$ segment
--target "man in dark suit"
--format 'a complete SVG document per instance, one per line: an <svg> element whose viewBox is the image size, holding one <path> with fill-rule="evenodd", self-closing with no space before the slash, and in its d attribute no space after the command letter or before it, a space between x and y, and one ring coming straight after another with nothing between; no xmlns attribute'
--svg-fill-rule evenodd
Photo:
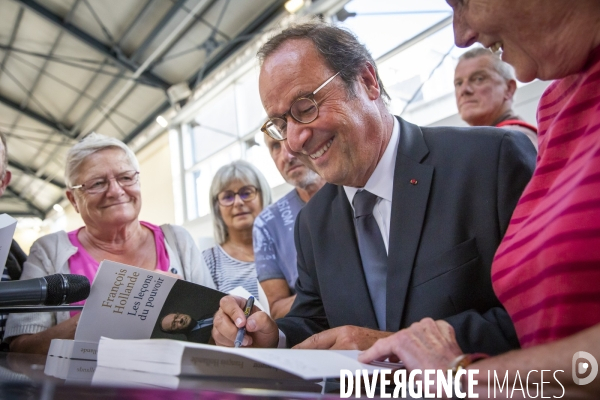
<svg viewBox="0 0 600 400"><path fill-rule="evenodd" d="M535 159L535 149L523 134L489 128L421 128L395 117L388 111L384 99L386 95L370 53L349 32L321 23L310 23L287 29L266 43L259 53L262 63L259 84L261 99L269 117L262 129L271 136L280 139L289 150L328 182L301 211L296 222L295 238L298 255L297 297L289 314L275 323L265 313L257 312L245 320L242 313L243 299L228 297L221 299L221 308L215 316L213 336L217 344L231 346L238 326L246 325L247 333L242 344L262 347L284 345L302 348L368 348L378 339L427 317L447 320L455 329L461 347L496 354L518 346L512 323L491 290L490 267L494 253L505 231L518 198L531 176ZM371 208L363 208L364 197L371 198Z"/></svg>

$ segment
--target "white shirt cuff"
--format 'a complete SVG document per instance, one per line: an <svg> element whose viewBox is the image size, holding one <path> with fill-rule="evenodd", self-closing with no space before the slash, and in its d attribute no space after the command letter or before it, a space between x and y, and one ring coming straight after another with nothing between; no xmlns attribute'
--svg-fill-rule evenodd
<svg viewBox="0 0 600 400"><path fill-rule="evenodd" d="M279 329L279 341L277 347L278 348L287 348L287 339L284 333Z"/></svg>

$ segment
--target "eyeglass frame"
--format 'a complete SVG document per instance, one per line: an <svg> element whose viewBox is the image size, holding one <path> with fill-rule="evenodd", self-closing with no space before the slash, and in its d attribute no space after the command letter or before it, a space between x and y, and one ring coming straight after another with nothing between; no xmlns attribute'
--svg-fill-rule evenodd
<svg viewBox="0 0 600 400"><path fill-rule="evenodd" d="M131 171L127 171L122 173L117 176L121 177L130 172L134 172L133 178L137 178L129 185L122 185L117 179L114 175L111 179L107 177L107 181L115 180L121 188L125 187L129 187L134 185L139 182L139 178L140 172L133 170ZM83 183L79 185L71 186L70 189L72 190L79 189L83 192L90 193L88 189L85 188L85 183L99 179L100 178L92 178ZM106 192L109 187L108 181L107 183L106 189L101 191L95 192L91 192L91 194L98 194Z"/></svg>
<svg viewBox="0 0 600 400"><path fill-rule="evenodd" d="M278 117L268 118L266 122L262 125L261 130L264 133L275 140L282 141L287 139L287 129L286 129L285 133L285 137L281 139L275 138L267 131L267 125L270 121L274 126L278 126L272 123L272 121L277 119L285 121L285 128L287 128L287 117L288 115L292 117L296 122L303 124L308 124L313 122L317 119L319 115L319 111L318 102L314 98L315 95L328 84L343 71L341 70L329 78L323 83L314 91L308 95L299 97L294 100L291 105L287 112ZM295 104L299 101L304 99L309 100L314 103L317 111L314 119L305 122L299 120L293 115L291 111Z"/></svg>
<svg viewBox="0 0 600 400"><path fill-rule="evenodd" d="M220 192L216 195L216 199L215 199L217 203L218 204L224 207L232 207L235 203L235 199L237 195L243 203L246 203L254 200L257 196L260 191L261 190L257 187L253 185L243 185L238 191L234 192L231 190L224 190ZM221 193L225 193L226 192L232 192L233 194L233 202L230 204L226 205L221 203L219 196ZM242 190L247 188L252 188L255 190L254 195L255 196L250 199L244 200L239 194Z"/></svg>

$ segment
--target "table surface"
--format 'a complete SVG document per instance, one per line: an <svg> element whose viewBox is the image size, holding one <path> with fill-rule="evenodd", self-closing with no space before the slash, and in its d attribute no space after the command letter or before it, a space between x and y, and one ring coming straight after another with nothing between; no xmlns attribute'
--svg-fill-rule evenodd
<svg viewBox="0 0 600 400"><path fill-rule="evenodd" d="M313 382L298 380L279 380L176 376L149 374L97 367L95 361L56 359L48 361L47 356L12 353L0 353L0 399L41 399L45 400L64 399L72 400L81 399L138 399L142 400L163 399L187 400L203 398L213 399L292 398L339 398L339 386L327 384L326 389L331 394L324 394L323 386ZM94 379L94 373L98 379L102 372L103 380Z"/></svg>

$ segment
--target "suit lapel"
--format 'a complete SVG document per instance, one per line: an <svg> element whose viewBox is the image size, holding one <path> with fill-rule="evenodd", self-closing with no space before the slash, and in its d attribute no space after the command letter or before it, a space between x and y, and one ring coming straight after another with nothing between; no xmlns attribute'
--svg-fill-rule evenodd
<svg viewBox="0 0 600 400"><path fill-rule="evenodd" d="M433 174L434 167L420 163L429 152L421 131L419 127L399 119L400 123L400 141L395 166L388 257L387 290L386 308L387 312L386 319L387 330L392 331L398 330L402 321L406 300L410 285L411 276L421 236Z"/></svg>
<svg viewBox="0 0 600 400"><path fill-rule="evenodd" d="M338 309L345 314L345 320L352 321L354 325L378 329L377 321L365 278L358 246L354 224L352 219L353 213L343 187L339 186L336 198L334 199L332 213L335 229L336 247L332 249L335 253L335 267L338 271L336 275L338 284L336 286L341 289L338 298L340 302Z"/></svg>

